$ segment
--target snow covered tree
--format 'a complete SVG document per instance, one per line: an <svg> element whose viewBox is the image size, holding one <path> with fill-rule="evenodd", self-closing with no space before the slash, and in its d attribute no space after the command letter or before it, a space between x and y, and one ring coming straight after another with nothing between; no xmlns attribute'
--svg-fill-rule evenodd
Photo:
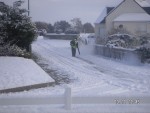
<svg viewBox="0 0 150 113"><path fill-rule="evenodd" d="M39 21L35 22L36 28L39 30L46 29L44 30L48 31L48 24L46 22L42 22Z"/></svg>
<svg viewBox="0 0 150 113"><path fill-rule="evenodd" d="M72 27L73 25L74 30L80 33L82 32L83 26L81 21L80 18L74 18L70 21L72 22Z"/></svg>
<svg viewBox="0 0 150 113"><path fill-rule="evenodd" d="M62 31L60 32L65 33L65 31L69 28L70 28L71 25L67 22L65 21L57 21L59 22L55 22L54 25L54 31L57 32Z"/></svg>
<svg viewBox="0 0 150 113"><path fill-rule="evenodd" d="M83 26L83 32L86 33L94 33L94 28L91 23L85 23Z"/></svg>
<svg viewBox="0 0 150 113"><path fill-rule="evenodd" d="M80 33L73 28L74 27L70 27L66 29L65 33L68 34L78 34Z"/></svg>
<svg viewBox="0 0 150 113"><path fill-rule="evenodd" d="M54 26L53 28L52 24L49 23L48 26L48 31L46 32L50 33L54 33Z"/></svg>
<svg viewBox="0 0 150 113"><path fill-rule="evenodd" d="M20 1L14 3L14 7L9 6L5 4L1 4L0 9L1 14L0 17L0 28L1 26L0 33L0 34L3 38L4 36L4 42L11 42L11 45L15 44L16 45L29 51L29 47L32 42L35 38L36 34L36 29L35 25L31 22L30 17L29 18L26 14L27 11L24 9L20 9L20 5L23 3Z"/></svg>

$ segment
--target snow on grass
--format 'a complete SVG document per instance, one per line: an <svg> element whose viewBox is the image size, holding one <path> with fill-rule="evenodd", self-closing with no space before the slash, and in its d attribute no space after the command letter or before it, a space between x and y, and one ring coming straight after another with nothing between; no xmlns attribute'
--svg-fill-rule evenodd
<svg viewBox="0 0 150 113"><path fill-rule="evenodd" d="M4 89L14 88L19 87L31 85L45 83L54 82L54 80L38 66L35 62L30 59L27 59L19 57L0 57L0 88L1 90Z"/></svg>

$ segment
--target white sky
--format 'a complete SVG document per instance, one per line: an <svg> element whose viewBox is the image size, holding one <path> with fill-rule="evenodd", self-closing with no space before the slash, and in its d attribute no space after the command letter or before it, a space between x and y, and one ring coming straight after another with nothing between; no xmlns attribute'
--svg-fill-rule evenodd
<svg viewBox="0 0 150 113"><path fill-rule="evenodd" d="M122 0L30 0L30 6L31 16L33 21L44 21L52 24L57 21L64 20L70 22L70 20L77 17L80 18L83 23L88 22L92 23L93 24L96 20L100 14L102 10L105 6L115 6L119 4ZM12 4L13 1L16 1L14 0L0 0L0 1L4 1L10 4ZM27 9L27 1L29 0L25 0L26 3L24 4Z"/></svg>

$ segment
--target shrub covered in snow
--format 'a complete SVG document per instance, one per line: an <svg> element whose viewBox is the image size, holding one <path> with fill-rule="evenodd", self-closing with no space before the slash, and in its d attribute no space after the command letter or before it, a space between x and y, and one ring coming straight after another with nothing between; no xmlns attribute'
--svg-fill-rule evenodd
<svg viewBox="0 0 150 113"><path fill-rule="evenodd" d="M149 35L136 36L135 38L134 36L127 34L115 34L111 35L106 38L101 38L96 42L101 42L98 44L106 45L110 47L115 47L130 48L135 48L146 44L150 42L150 38Z"/></svg>
<svg viewBox="0 0 150 113"><path fill-rule="evenodd" d="M130 48L134 48L138 45L138 41L137 38L133 37L132 35L126 34L112 34L114 35L110 35L106 40L106 44L107 46L116 47Z"/></svg>
<svg viewBox="0 0 150 113"><path fill-rule="evenodd" d="M149 62L150 64L150 36L146 34L138 37L133 37L132 35L124 34L113 34L115 35L111 35L107 38L106 45L110 47L115 47L130 48L139 48L137 49L136 50L141 57L141 61L144 62Z"/></svg>
<svg viewBox="0 0 150 113"><path fill-rule="evenodd" d="M30 53L26 52L25 48L24 50L20 48L16 45L12 45L9 43L7 43L3 42L3 40L1 36L0 38L0 56L17 56L21 57L30 58L30 56L31 58Z"/></svg>
<svg viewBox="0 0 150 113"><path fill-rule="evenodd" d="M7 41L7 43L2 40L4 39L1 35L0 38L0 56L18 56L22 57L29 58L31 57L30 53L26 52L25 48L24 50L20 48L16 45L15 44L11 45L10 41L9 44Z"/></svg>
<svg viewBox="0 0 150 113"><path fill-rule="evenodd" d="M29 46L35 38L36 34L36 29L33 23L31 22L30 17L29 18L26 14L27 11L25 9L21 9L19 8L22 2L20 1L19 3L19 1L15 3L15 7L11 7L7 5L3 4L1 4L0 9L1 14L0 17L0 36L4 37L4 41L7 42L13 41L14 44L18 46L25 49L29 50Z"/></svg>
<svg viewBox="0 0 150 113"><path fill-rule="evenodd" d="M148 45L146 44L150 43L150 34L148 33L140 35L139 34L139 39L140 45Z"/></svg>
<svg viewBox="0 0 150 113"><path fill-rule="evenodd" d="M138 51L138 52L141 57L141 61L144 62L150 63L150 47L142 46L144 47L141 47L135 50ZM149 45L150 45L150 44L149 43Z"/></svg>

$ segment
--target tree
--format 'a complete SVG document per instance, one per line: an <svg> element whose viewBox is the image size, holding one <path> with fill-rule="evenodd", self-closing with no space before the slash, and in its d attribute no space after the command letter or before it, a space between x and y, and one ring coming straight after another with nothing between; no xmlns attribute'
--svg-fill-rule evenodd
<svg viewBox="0 0 150 113"><path fill-rule="evenodd" d="M72 26L75 30L76 31L80 33L82 32L83 26L81 21L80 18L74 18L70 21L72 22Z"/></svg>
<svg viewBox="0 0 150 113"><path fill-rule="evenodd" d="M80 33L73 28L71 27L67 29L66 29L65 33L68 34L78 34Z"/></svg>
<svg viewBox="0 0 150 113"><path fill-rule="evenodd" d="M46 29L44 30L48 31L48 24L46 22L42 22L39 21L35 22L35 23L37 30Z"/></svg>
<svg viewBox="0 0 150 113"><path fill-rule="evenodd" d="M60 31L64 33L65 33L65 31L69 28L70 28L71 25L67 22L65 21L57 21L59 22L55 22L54 25L54 31L56 32L60 32Z"/></svg>
<svg viewBox="0 0 150 113"><path fill-rule="evenodd" d="M83 26L83 32L88 33L94 33L94 28L91 23L85 23Z"/></svg>
<svg viewBox="0 0 150 113"><path fill-rule="evenodd" d="M15 2L15 7L12 7L5 4L1 4L0 9L1 14L0 17L0 26L1 24L0 34L3 38L4 36L4 42L11 42L12 45L15 44L20 47L23 48L27 49L29 52L29 47L32 42L35 38L36 34L36 29L35 25L31 22L30 17L29 18L26 14L27 11L24 9L20 9L20 5L18 5L23 3L19 1L20 2Z"/></svg>
<svg viewBox="0 0 150 113"><path fill-rule="evenodd" d="M35 22L36 27L38 30L39 31L43 30L44 29L49 33L54 33L54 26L53 28L52 24L49 23L49 24L45 22L42 22L39 21Z"/></svg>
<svg viewBox="0 0 150 113"><path fill-rule="evenodd" d="M47 32L50 33L54 33L54 26L53 28L52 24L48 24L48 28Z"/></svg>

